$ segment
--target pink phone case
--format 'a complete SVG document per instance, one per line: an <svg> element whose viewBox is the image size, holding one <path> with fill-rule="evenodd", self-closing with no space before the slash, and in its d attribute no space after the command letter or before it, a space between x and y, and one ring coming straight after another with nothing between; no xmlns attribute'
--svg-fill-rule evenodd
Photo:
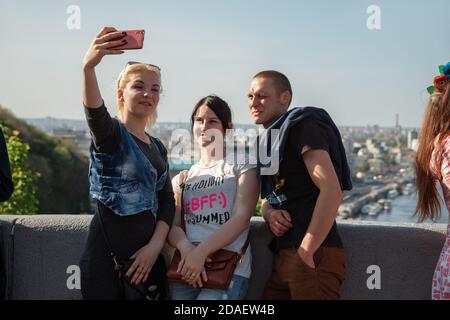
<svg viewBox="0 0 450 320"><path fill-rule="evenodd" d="M113 48L116 50L127 50L138 49L142 49L144 40L145 32L144 30L125 30L121 32L126 32L126 36L121 39L125 39L127 42L126 44L115 47Z"/></svg>

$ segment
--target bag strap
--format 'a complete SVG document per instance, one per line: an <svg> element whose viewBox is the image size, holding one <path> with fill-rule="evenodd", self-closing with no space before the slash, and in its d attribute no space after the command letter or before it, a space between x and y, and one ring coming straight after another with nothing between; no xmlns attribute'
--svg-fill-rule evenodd
<svg viewBox="0 0 450 320"><path fill-rule="evenodd" d="M181 190L180 201L180 209L181 207L180 214L180 224L182 229L185 233L186 235L185 217L184 204L183 197L184 199L184 194L185 184L189 173L189 169L185 177L181 183L180 182L179 186Z"/></svg>
<svg viewBox="0 0 450 320"><path fill-rule="evenodd" d="M179 184L181 191L180 201L181 203L181 212L180 216L181 216L180 222L182 230L186 233L185 223L185 219L184 215L185 215L183 198L184 194L185 182L186 182L189 171L188 172L183 182ZM250 242L248 238L247 239L238 254L239 256L239 260L241 260L245 254Z"/></svg>
<svg viewBox="0 0 450 320"><path fill-rule="evenodd" d="M114 268L116 271L120 270L123 266L123 265L119 263L116 255L112 249L111 245L110 244L109 239L106 232L103 221L100 208L99 206L99 202L97 199L97 211L101 228L100 228L104 237L105 242L107 247L110 252L110 255L115 265Z"/></svg>
<svg viewBox="0 0 450 320"><path fill-rule="evenodd" d="M242 248L241 247L241 251L240 254L239 254L241 258L245 255L246 251L247 250L250 243L249 239L247 237L247 239L244 244Z"/></svg>

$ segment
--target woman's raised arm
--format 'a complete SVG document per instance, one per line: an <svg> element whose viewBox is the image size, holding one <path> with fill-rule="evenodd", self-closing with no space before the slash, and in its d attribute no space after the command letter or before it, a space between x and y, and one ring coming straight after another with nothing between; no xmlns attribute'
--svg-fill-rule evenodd
<svg viewBox="0 0 450 320"><path fill-rule="evenodd" d="M121 54L125 51L117 50L112 49L127 42L123 39L124 35L122 32L118 32L115 28L109 27L104 27L92 42L84 57L83 62L82 88L83 92L83 102L86 107L91 108L99 108L103 103L95 72L95 68L101 61L104 55L114 55Z"/></svg>

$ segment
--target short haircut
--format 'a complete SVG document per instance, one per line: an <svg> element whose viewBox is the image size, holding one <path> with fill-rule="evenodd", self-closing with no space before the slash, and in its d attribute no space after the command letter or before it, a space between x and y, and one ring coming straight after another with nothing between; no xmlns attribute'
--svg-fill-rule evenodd
<svg viewBox="0 0 450 320"><path fill-rule="evenodd" d="M266 70L268 71L264 71L260 72L253 77L253 79L258 78L262 78L271 79L273 82L278 94L280 95L284 92L287 91L290 93L291 97L289 104L291 103L293 94L291 85L289 79L283 74L277 71L271 70Z"/></svg>

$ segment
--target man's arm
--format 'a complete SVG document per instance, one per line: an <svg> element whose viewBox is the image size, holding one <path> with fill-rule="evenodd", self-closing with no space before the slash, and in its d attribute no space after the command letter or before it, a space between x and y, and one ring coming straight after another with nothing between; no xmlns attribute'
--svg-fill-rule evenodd
<svg viewBox="0 0 450 320"><path fill-rule="evenodd" d="M275 236L280 237L284 235L286 231L293 227L291 222L291 218L289 212L285 210L277 209L273 208L266 199L262 199L261 210L262 215L264 219L268 225L270 229Z"/></svg>
<svg viewBox="0 0 450 320"><path fill-rule="evenodd" d="M313 268L315 267L313 259L314 254L323 242L328 234L334 223L338 208L343 198L343 194L338 179L328 152L324 150L315 149L309 150L303 153L303 158L310 176L315 185L321 190L315 206L310 224L298 250L298 254L306 264Z"/></svg>

